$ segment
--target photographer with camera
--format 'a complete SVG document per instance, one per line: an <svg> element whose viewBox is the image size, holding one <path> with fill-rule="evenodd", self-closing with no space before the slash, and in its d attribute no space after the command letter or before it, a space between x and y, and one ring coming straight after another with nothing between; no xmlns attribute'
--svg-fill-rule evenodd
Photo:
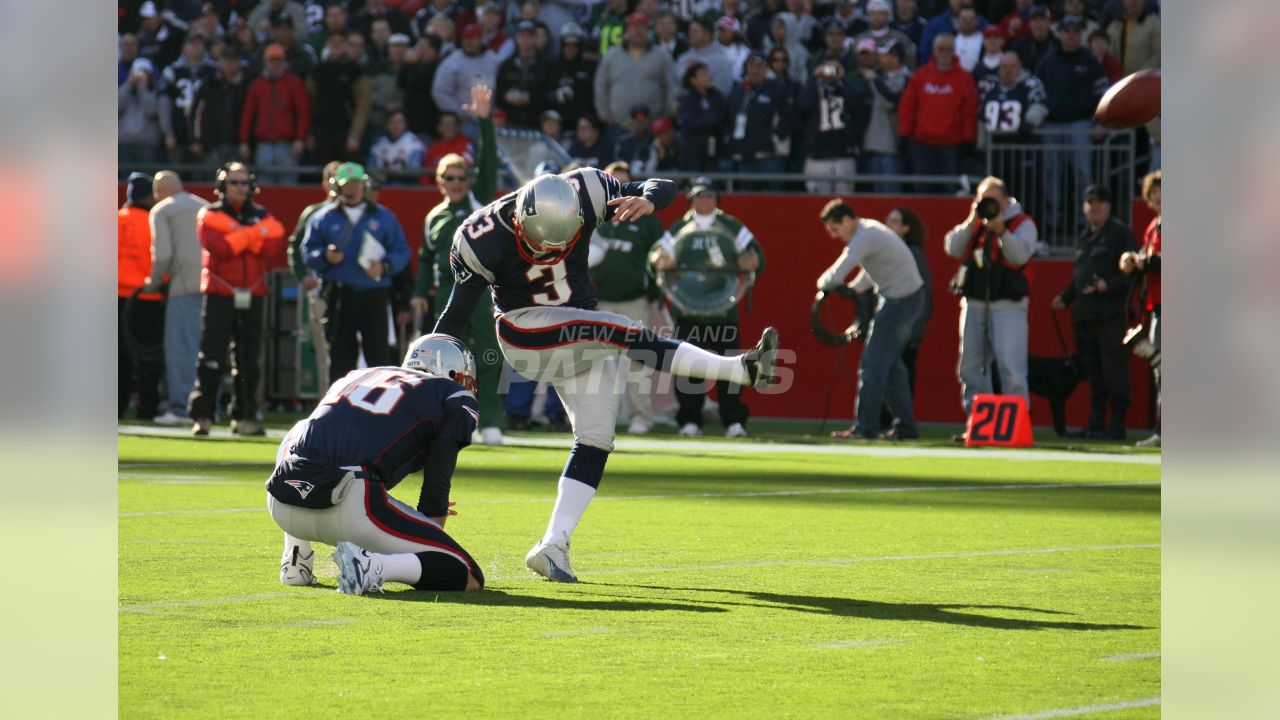
<svg viewBox="0 0 1280 720"><path fill-rule="evenodd" d="M1127 326L1125 308L1131 279L1119 270L1120 257L1137 249L1132 231L1111 214L1112 205L1109 190L1099 185L1090 185L1085 192L1084 211L1089 223L1079 241L1072 282L1051 302L1056 311L1071 306L1078 353L1085 367L1091 389L1091 412L1089 426L1068 436L1101 439L1123 439L1125 435L1125 416L1131 397L1128 355L1124 346L1124 337ZM1111 424L1105 423L1108 405L1111 409Z"/></svg>
<svg viewBox="0 0 1280 720"><path fill-rule="evenodd" d="M958 372L962 387L962 402L966 415L970 412L973 395L992 392L991 361L996 360L1002 394L1028 397L1027 370L1027 315L1029 288L1027 268L1038 247L1038 230L1035 222L1010 195L1003 180L990 176L980 182L969 216L945 235L945 252L964 263L951 282L951 292L961 296L961 347ZM954 440L962 442L965 436L957 435Z"/></svg>
<svg viewBox="0 0 1280 720"><path fill-rule="evenodd" d="M1159 396L1161 383L1160 342L1161 307L1161 242L1162 228L1161 205L1161 171L1157 170L1144 177L1142 183L1142 196L1155 215L1145 231L1143 246L1139 252L1126 252L1120 258L1120 271L1127 275L1138 275L1138 284L1143 309L1150 315L1145 328L1141 325L1131 328L1126 336L1126 343L1136 355L1148 361L1151 366ZM1161 426L1159 414L1154 434L1138 442L1137 447L1161 447Z"/></svg>
<svg viewBox="0 0 1280 720"><path fill-rule="evenodd" d="M919 319L926 311L928 292L912 252L898 234L880 222L861 218L840 198L825 204L819 216L828 234L845 245L843 253L817 280L817 290L826 292L840 287L853 268L861 268L850 287L858 291L876 287L881 298L872 321L860 362L855 424L849 429L833 433L833 437L846 440L879 438L881 410L886 400L897 421L886 437L903 440L919 439L919 428L914 418L913 401L908 371L903 355Z"/></svg>

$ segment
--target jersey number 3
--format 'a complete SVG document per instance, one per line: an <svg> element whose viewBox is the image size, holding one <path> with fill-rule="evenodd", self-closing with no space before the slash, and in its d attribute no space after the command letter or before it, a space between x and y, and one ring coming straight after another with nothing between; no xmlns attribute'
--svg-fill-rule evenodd
<svg viewBox="0 0 1280 720"><path fill-rule="evenodd" d="M533 283L542 280L549 286L549 292L532 293L530 298L533 303L543 306L561 306L569 301L571 293L564 262L562 261L551 265L537 265L530 267L526 274L526 278Z"/></svg>
<svg viewBox="0 0 1280 720"><path fill-rule="evenodd" d="M404 395L403 386L413 387L421 384L424 379L415 374L392 368L377 368L375 369L359 369L347 374L342 380L334 384L322 399L321 404L328 405L335 404L344 399L352 406L374 415L385 416L393 411Z"/></svg>

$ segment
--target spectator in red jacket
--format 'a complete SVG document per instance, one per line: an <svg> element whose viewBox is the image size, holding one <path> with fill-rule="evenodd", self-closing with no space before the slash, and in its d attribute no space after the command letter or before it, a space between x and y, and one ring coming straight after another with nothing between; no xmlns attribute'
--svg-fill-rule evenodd
<svg viewBox="0 0 1280 720"><path fill-rule="evenodd" d="M1157 354L1161 350L1161 237L1162 233L1161 198L1162 172L1157 170L1144 177L1141 185L1143 198L1155 215L1145 230L1142 249L1137 252L1128 252L1120 257L1120 270L1127 275L1138 274L1143 306L1150 315L1147 327L1149 332L1148 339ZM1161 446L1161 419L1158 415L1154 434L1138 442L1138 446L1157 447ZM1157 355L1150 360L1155 378L1159 403L1158 407L1162 408L1160 363Z"/></svg>
<svg viewBox="0 0 1280 720"><path fill-rule="evenodd" d="M1010 44L1024 37L1030 30L1029 22L1034 0L1015 0L1015 9L1004 16L999 22L999 28Z"/></svg>
<svg viewBox="0 0 1280 720"><path fill-rule="evenodd" d="M959 173L960 152L963 145L974 142L976 136L978 99L973 77L959 65L956 56L954 36L942 32L934 38L931 61L912 75L899 103L899 135L910 140L910 155L913 173L923 175L955 175Z"/></svg>
<svg viewBox="0 0 1280 720"><path fill-rule="evenodd" d="M475 164L475 149L469 137L460 133L460 119L454 112L441 112L437 125L437 139L428 147L424 160L424 165L428 170L421 182L425 185L434 184L437 166L440 160L448 154L457 154L463 156L469 164Z"/></svg>
<svg viewBox="0 0 1280 720"><path fill-rule="evenodd" d="M197 360L197 379L189 402L189 414L193 421L192 435L208 435L215 414L217 392L227 368L228 345L234 340L234 397L231 404L231 432L240 435L264 435L256 420L256 391L261 372L259 357L262 337L263 305L267 288L268 258L280 255L284 247L284 227L267 209L251 201L257 189L254 179L245 165L236 161L219 169L215 191L219 199L197 213L197 233L203 248L201 290L204 295L200 348Z"/></svg>
<svg viewBox="0 0 1280 720"><path fill-rule="evenodd" d="M305 148L304 140L309 132L311 117L311 103L302 80L287 69L285 48L273 43L264 50L264 74L250 83L241 117L240 128L240 153L243 159L249 159L251 145L256 143L255 163L259 166L285 166L296 165ZM296 183L296 176L286 173L264 173L262 180L283 184Z"/></svg>

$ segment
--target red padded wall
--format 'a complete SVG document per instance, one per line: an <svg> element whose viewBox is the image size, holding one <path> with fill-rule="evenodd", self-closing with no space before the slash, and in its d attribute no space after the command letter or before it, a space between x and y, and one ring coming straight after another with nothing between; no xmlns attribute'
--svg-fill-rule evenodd
<svg viewBox="0 0 1280 720"><path fill-rule="evenodd" d="M849 373L839 373L837 350L816 342L808 327L816 277L840 254L840 245L825 234L817 215L828 196L739 194L723 196L721 208L743 221L762 242L768 265L756 284L751 310L742 309L743 337L754 339L767 324L779 328L783 347L794 352L794 383L783 393L746 395L753 414L760 417L821 418L834 374L836 379L830 394L832 417L852 417L855 392L853 382L861 346L852 344L843 357ZM894 206L906 206L917 212L927 227L927 258L933 278L933 311L919 359L915 407L921 421L963 423L957 374L959 304L945 289L958 264L943 253L943 238L948 229L965 217L970 201L965 198L927 197L864 197L851 200L858 214L882 220ZM1030 353L1053 356L1062 355L1048 301L1070 281L1072 266L1070 260L1036 260L1030 312ZM385 188L378 199L400 217L410 244L420 246L425 213L440 199L437 192L415 188ZM302 208L322 197L317 187L264 187L258 199L290 228ZM1145 363L1135 359L1132 366L1133 400L1128 419L1131 427L1148 426L1149 374ZM1088 417L1088 387L1082 382L1068 405L1068 423L1082 425ZM1051 423L1047 400L1032 397L1032 418L1037 427ZM1152 215L1145 206L1137 203L1133 209L1138 240ZM688 208L682 198L659 214L667 225ZM1059 317L1070 348L1075 350L1068 312ZM209 187L193 186L191 191L212 198ZM122 185L117 196L123 201Z"/></svg>

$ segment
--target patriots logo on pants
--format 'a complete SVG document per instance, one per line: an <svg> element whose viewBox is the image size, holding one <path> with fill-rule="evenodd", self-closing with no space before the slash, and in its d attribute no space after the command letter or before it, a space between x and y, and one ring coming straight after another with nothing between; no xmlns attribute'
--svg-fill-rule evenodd
<svg viewBox="0 0 1280 720"><path fill-rule="evenodd" d="M295 488L304 500L307 496L315 487L313 483L300 480L284 480L285 483Z"/></svg>

